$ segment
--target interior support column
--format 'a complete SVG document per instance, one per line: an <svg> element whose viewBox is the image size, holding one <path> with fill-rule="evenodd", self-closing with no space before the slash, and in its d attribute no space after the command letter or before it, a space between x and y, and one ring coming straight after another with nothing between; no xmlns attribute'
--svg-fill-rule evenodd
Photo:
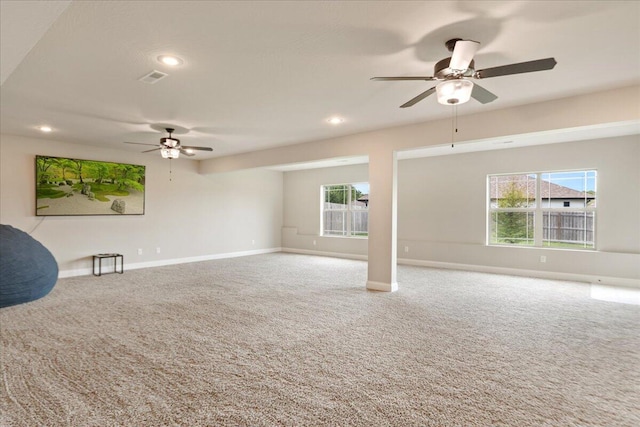
<svg viewBox="0 0 640 427"><path fill-rule="evenodd" d="M369 181L370 187L368 253L368 272L367 289L372 290L392 292L398 290L396 274L397 270L397 161L396 152L389 148L383 146L369 152Z"/></svg>

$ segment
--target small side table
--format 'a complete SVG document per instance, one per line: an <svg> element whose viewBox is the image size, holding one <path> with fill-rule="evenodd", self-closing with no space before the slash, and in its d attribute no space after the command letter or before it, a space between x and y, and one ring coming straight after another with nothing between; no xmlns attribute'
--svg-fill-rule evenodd
<svg viewBox="0 0 640 427"><path fill-rule="evenodd" d="M93 255L93 276L102 276L102 259L114 259L114 268L113 273L123 274L123 255L115 253L105 253L101 254ZM117 267L118 263L118 260L120 260L120 270L118 271ZM96 261L98 261L97 265L98 267L96 274Z"/></svg>

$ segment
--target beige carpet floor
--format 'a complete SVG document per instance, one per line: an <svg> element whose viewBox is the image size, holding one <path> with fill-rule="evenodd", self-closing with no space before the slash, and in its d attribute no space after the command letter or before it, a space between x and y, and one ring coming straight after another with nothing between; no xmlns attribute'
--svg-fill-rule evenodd
<svg viewBox="0 0 640 427"><path fill-rule="evenodd" d="M0 310L0 426L543 426L640 426L640 307L590 299L587 284L402 266L398 270L399 293L366 292L366 262L289 254L264 255L129 271L97 277L78 277L59 280L51 294L41 300Z"/></svg>

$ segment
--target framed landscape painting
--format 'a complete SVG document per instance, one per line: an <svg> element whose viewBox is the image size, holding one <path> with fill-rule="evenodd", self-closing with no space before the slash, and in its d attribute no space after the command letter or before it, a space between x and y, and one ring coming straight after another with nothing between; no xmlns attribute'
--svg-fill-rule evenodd
<svg viewBox="0 0 640 427"><path fill-rule="evenodd" d="M36 216L97 215L144 215L145 194L145 166L128 164L37 155L35 159L36 179L35 191L36 197Z"/></svg>

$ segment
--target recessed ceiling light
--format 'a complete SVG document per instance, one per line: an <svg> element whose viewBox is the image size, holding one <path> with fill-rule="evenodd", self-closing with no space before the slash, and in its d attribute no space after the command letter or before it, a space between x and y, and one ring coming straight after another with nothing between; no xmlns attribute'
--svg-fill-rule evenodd
<svg viewBox="0 0 640 427"><path fill-rule="evenodd" d="M344 119L340 117L335 116L328 119L327 122L331 124L336 125L340 124L344 122Z"/></svg>
<svg viewBox="0 0 640 427"><path fill-rule="evenodd" d="M49 126L43 125L44 126L39 126L41 127L37 128L43 132L51 132L52 130L53 129Z"/></svg>
<svg viewBox="0 0 640 427"><path fill-rule="evenodd" d="M159 62L160 62L166 65L173 66L181 65L183 64L183 60L178 57L169 55L162 55L157 58Z"/></svg>

